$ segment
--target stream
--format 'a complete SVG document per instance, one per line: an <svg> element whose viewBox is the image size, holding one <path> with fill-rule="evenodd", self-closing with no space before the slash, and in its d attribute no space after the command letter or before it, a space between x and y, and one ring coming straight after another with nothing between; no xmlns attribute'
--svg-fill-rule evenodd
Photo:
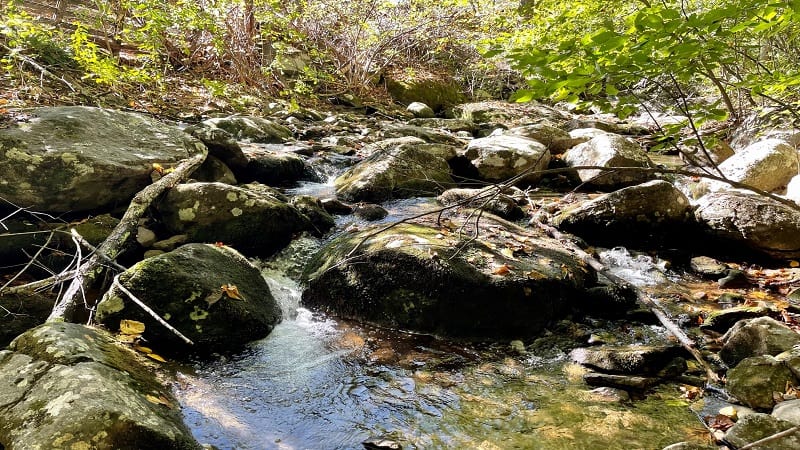
<svg viewBox="0 0 800 450"><path fill-rule="evenodd" d="M267 338L251 344L247 351L211 362L199 363L180 372L177 393L187 423L198 440L221 449L362 449L365 440L382 438L405 449L605 449L660 448L679 441L703 443L707 433L676 385L663 385L643 399L616 400L585 385L581 377L585 369L570 362L569 351L597 333L618 344L665 342L666 332L659 326L595 320L590 323L562 321L534 342L525 342L526 352L513 351L508 342L493 344L468 344L352 323L311 312L300 306L301 287L272 264L263 273L283 310L284 319ZM654 286L671 280L664 263L617 247L600 254L605 264L614 265L616 274L640 285ZM384 221L393 221L434 207L429 201L401 201L384 205L390 214ZM297 187L293 194L324 191L325 185L310 185ZM349 217L339 220L340 228L356 220Z"/></svg>

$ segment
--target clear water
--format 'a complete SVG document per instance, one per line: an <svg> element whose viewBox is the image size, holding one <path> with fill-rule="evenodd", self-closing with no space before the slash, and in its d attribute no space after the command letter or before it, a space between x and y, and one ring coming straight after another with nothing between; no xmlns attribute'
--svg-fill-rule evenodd
<svg viewBox="0 0 800 450"><path fill-rule="evenodd" d="M612 403L594 394L581 382L581 368L567 362L567 350L552 336L525 344L533 351L521 356L510 352L506 344L491 346L468 346L427 337L363 327L319 316L299 307L299 286L276 272L268 272L271 289L284 308L286 319L266 338L253 344L250 349L232 358L199 365L181 376L178 393L186 420L198 440L223 449L360 449L365 439L382 435L401 444L404 449L608 449L660 448L678 441L704 442L704 430L683 401L676 386L664 386L643 400L628 404Z"/></svg>

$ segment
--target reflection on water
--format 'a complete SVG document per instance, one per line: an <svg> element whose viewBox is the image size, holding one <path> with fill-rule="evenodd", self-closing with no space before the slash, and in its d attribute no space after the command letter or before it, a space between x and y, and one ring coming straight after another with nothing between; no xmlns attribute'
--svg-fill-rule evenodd
<svg viewBox="0 0 800 450"><path fill-rule="evenodd" d="M529 344L527 355L512 355L505 345L487 346L466 346L427 337L354 326L317 316L297 306L299 287L288 279L271 274L271 289L287 311L294 311L267 338L253 344L249 350L231 359L199 365L194 373L182 375L178 393L187 422L198 440L225 449L361 449L363 440L382 435L403 445L403 449L439 449L462 448L491 449L600 449L659 448L683 440L702 442L704 429L691 414L675 386L665 386L644 400L630 404L614 403L592 394L581 380L582 369L567 362L565 349L543 337Z"/></svg>

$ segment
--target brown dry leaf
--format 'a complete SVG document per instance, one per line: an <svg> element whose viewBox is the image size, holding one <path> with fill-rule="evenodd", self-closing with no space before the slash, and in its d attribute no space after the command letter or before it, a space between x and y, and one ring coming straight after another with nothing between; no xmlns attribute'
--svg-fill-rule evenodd
<svg viewBox="0 0 800 450"><path fill-rule="evenodd" d="M708 427L717 430L726 431L730 428L735 424L733 420L729 417L722 414L717 415L709 418L708 423Z"/></svg>
<svg viewBox="0 0 800 450"><path fill-rule="evenodd" d="M755 291L750 293L750 297L751 297L757 300L768 300L771 296L765 292L761 291Z"/></svg>
<svg viewBox="0 0 800 450"><path fill-rule="evenodd" d="M153 350L148 347L136 345L134 345L133 348L135 350L145 354L149 354L153 353Z"/></svg>
<svg viewBox="0 0 800 450"><path fill-rule="evenodd" d="M159 355L154 353L146 353L146 356L154 360L165 363L167 362L166 359L165 359Z"/></svg>
<svg viewBox="0 0 800 450"><path fill-rule="evenodd" d="M505 264L504 264L495 268L492 274L496 275L500 275L503 276L508 274L512 271L511 270L509 266Z"/></svg>
<svg viewBox="0 0 800 450"><path fill-rule="evenodd" d="M546 276L538 271L532 270L526 274L529 279L537 280L546 278Z"/></svg>
<svg viewBox="0 0 800 450"><path fill-rule="evenodd" d="M221 286L222 291L229 297L233 299L243 300L242 296L240 294L236 285L231 284L227 284Z"/></svg>
<svg viewBox="0 0 800 450"><path fill-rule="evenodd" d="M789 265L791 268L795 268L800 267L800 262L799 262L796 260L791 260L789 261Z"/></svg>
<svg viewBox="0 0 800 450"><path fill-rule="evenodd" d="M132 320L120 320L120 332L125 335L141 335L145 330L145 324L141 322Z"/></svg>
<svg viewBox="0 0 800 450"><path fill-rule="evenodd" d="M683 397L689 400L693 400L702 396L703 391L699 388L694 386L686 385L682 385L684 386L680 386L680 390L683 392Z"/></svg>
<svg viewBox="0 0 800 450"><path fill-rule="evenodd" d="M214 246L219 248L224 247L225 247L225 244L223 242L219 241L218 241L216 242L215 242Z"/></svg>

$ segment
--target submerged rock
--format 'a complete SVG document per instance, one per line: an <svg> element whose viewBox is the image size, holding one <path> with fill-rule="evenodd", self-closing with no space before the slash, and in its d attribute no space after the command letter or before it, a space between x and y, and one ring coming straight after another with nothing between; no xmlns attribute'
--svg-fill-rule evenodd
<svg viewBox="0 0 800 450"><path fill-rule="evenodd" d="M297 210L279 197L249 189L218 183L189 183L179 185L169 191L157 207L166 228L173 234L186 234L192 242L222 242L247 254L256 255L270 254L287 244L294 233L313 230L312 222Z"/></svg>
<svg viewBox="0 0 800 450"><path fill-rule="evenodd" d="M303 294L303 303L342 317L430 333L469 338L503 338L535 335L551 322L567 313L573 300L584 287L595 282L596 274L577 258L562 248L557 241L515 226L487 214L480 220L481 236L505 233L507 241L490 243L468 238L469 228L464 235L442 231L431 222L403 223L376 234L376 228L337 238L314 256L304 275L309 286ZM512 233L526 243L522 244L510 237Z"/></svg>
<svg viewBox="0 0 800 450"><path fill-rule="evenodd" d="M32 210L55 213L91 210L126 205L138 191L150 184L154 162L167 167L206 149L202 143L179 129L139 114L81 106L33 108L22 112L30 116L29 121L13 123L10 127L0 129L0 197Z"/></svg>
<svg viewBox="0 0 800 450"><path fill-rule="evenodd" d="M0 351L0 447L11 450L45 449L196 450L202 449L182 422L179 405L167 386L158 381L152 368L146 366L130 349L122 347L106 332L76 324L49 323L28 331L13 342L9 351Z"/></svg>
<svg viewBox="0 0 800 450"><path fill-rule="evenodd" d="M229 247L203 244L187 244L171 252L152 257L138 263L119 276L120 283L196 344L190 347L147 314L116 287L112 287L97 306L96 319L111 329L117 329L121 319L138 320L146 324L144 336L154 347L174 351L188 351L204 354L237 351L248 342L265 337L281 319L281 311L259 271L240 254Z"/></svg>

